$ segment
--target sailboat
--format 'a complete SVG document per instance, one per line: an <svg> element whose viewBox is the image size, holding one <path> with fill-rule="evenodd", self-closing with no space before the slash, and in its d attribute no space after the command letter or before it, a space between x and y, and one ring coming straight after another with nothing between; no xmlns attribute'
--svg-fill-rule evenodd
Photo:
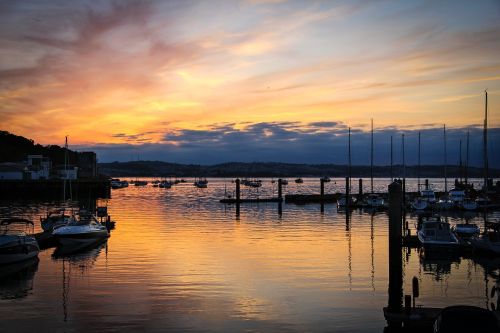
<svg viewBox="0 0 500 333"><path fill-rule="evenodd" d="M384 199L382 198L378 195L374 193L373 180L373 172L374 150L374 142L373 137L374 139L373 124L373 119L371 119L371 160L370 175L371 193L366 197L364 201L364 205L367 207L376 208L382 208L384 205Z"/></svg>
<svg viewBox="0 0 500 333"><path fill-rule="evenodd" d="M347 195L342 195L339 199L338 198L336 203L337 207L337 210L345 210L349 208L351 206L352 202L352 197L351 199L348 192ZM351 129L349 126L348 131L348 184L350 189L351 169Z"/></svg>
<svg viewBox="0 0 500 333"><path fill-rule="evenodd" d="M42 229L46 232L52 232L54 228L62 226L72 221L72 215L65 214L65 206L57 211L49 212L47 213L46 217L40 218L41 225ZM62 202L66 202L67 197L66 194L66 180L70 181L69 182L70 198L72 197L71 180L68 176L67 168L68 162L68 135L65 138L65 148L64 163L63 186L63 191Z"/></svg>

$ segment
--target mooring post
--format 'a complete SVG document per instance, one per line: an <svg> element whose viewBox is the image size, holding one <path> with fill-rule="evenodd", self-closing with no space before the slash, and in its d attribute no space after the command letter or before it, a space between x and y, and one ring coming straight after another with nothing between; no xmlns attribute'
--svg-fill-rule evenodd
<svg viewBox="0 0 500 333"><path fill-rule="evenodd" d="M239 202L240 202L240 180L238 177L235 181L236 191L236 201Z"/></svg>
<svg viewBox="0 0 500 333"><path fill-rule="evenodd" d="M403 292L402 288L403 282L402 253L401 249L402 241L402 219L403 195L402 184L398 182L393 182L388 186L389 194L389 299L388 310L391 312L402 312Z"/></svg>
<svg viewBox="0 0 500 333"><path fill-rule="evenodd" d="M279 203L278 201L278 214L281 219L283 212L282 204L284 204L280 201Z"/></svg>
<svg viewBox="0 0 500 333"><path fill-rule="evenodd" d="M425 179L425 189L428 190L429 188L429 180L427 179Z"/></svg>
<svg viewBox="0 0 500 333"><path fill-rule="evenodd" d="M278 180L278 199L282 199L282 180L280 177Z"/></svg>
<svg viewBox="0 0 500 333"><path fill-rule="evenodd" d="M349 182L350 178L348 177L345 178L346 182L345 189L346 201L347 209L349 209L351 205L350 190Z"/></svg>
<svg viewBox="0 0 500 333"><path fill-rule="evenodd" d="M320 192L321 200L323 200L324 196L324 180L322 177L320 180Z"/></svg>
<svg viewBox="0 0 500 333"><path fill-rule="evenodd" d="M358 195L358 200L361 200L363 196L363 182L362 178L359 178L359 182Z"/></svg>

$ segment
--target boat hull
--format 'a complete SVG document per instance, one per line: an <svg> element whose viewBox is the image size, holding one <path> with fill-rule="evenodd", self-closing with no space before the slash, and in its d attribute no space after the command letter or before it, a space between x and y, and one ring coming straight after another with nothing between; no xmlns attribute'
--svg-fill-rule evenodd
<svg viewBox="0 0 500 333"><path fill-rule="evenodd" d="M75 245L79 245L90 244L109 237L107 230L105 231L85 233L65 234L54 235L54 236L60 244L68 246Z"/></svg>
<svg viewBox="0 0 500 333"><path fill-rule="evenodd" d="M18 241L8 243L0 246L0 264L5 264L17 262L22 261L38 256L39 251L39 247L36 240L21 243Z"/></svg>

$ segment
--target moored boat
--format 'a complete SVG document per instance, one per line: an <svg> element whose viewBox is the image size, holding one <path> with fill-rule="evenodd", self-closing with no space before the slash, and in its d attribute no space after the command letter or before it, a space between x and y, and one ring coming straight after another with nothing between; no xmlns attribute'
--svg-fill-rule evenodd
<svg viewBox="0 0 500 333"><path fill-rule="evenodd" d="M460 204L462 209L470 211L476 210L478 209L478 205L476 201L468 198L465 198Z"/></svg>
<svg viewBox="0 0 500 333"><path fill-rule="evenodd" d="M423 220L417 233L418 238L421 244L426 248L439 248L444 247L451 248L458 247L459 243L458 239L452 231L448 222L442 221L440 217L430 217Z"/></svg>
<svg viewBox="0 0 500 333"><path fill-rule="evenodd" d="M33 234L33 228L34 230L33 222L26 219L18 218L9 218L0 221L0 264L4 264L22 261L38 256L40 250L37 242Z"/></svg>
<svg viewBox="0 0 500 333"><path fill-rule="evenodd" d="M46 232L51 232L56 228L65 225L71 221L72 221L73 217L72 215L66 214L66 210L62 209L58 211L56 211L48 212L46 217L44 218L40 218L41 224L42 229Z"/></svg>
<svg viewBox="0 0 500 333"><path fill-rule="evenodd" d="M196 180L195 179L194 186L196 186L198 188L207 188L208 184L208 180L206 178L202 179L200 178Z"/></svg>
<svg viewBox="0 0 500 333"><path fill-rule="evenodd" d="M79 218L74 220L66 225L57 228L51 233L61 245L71 245L85 243L91 243L108 237L109 233L106 227L100 224L92 214L81 212Z"/></svg>
<svg viewBox="0 0 500 333"><path fill-rule="evenodd" d="M414 201L411 202L411 205L412 209L417 210L424 210L428 208L428 202L420 197L416 197Z"/></svg>
<svg viewBox="0 0 500 333"><path fill-rule="evenodd" d="M296 180L295 178L295 183L299 184L304 182L302 178L297 178Z"/></svg>
<svg viewBox="0 0 500 333"><path fill-rule="evenodd" d="M375 194L371 193L373 194L368 194L367 196L364 200L364 204L366 207L377 208L383 208L384 206L384 199L376 194Z"/></svg>
<svg viewBox="0 0 500 333"><path fill-rule="evenodd" d="M489 222L491 223L487 223L487 229L480 235L471 238L470 242L474 249L478 251L488 252L488 253L496 255L500 255L500 223L493 223Z"/></svg>
<svg viewBox="0 0 500 333"><path fill-rule="evenodd" d="M464 237L470 237L474 235L476 235L480 233L480 228L475 224L464 223L462 224L458 224L453 227L453 231L458 235Z"/></svg>

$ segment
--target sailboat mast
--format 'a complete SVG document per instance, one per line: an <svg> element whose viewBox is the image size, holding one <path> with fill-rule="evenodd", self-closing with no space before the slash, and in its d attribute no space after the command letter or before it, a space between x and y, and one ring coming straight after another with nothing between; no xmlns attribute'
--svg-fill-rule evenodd
<svg viewBox="0 0 500 333"><path fill-rule="evenodd" d="M444 171L445 189L445 193L449 192L448 191L447 186L447 154L446 135L446 125L443 125L444 144Z"/></svg>
<svg viewBox="0 0 500 333"><path fill-rule="evenodd" d="M65 143L64 162L64 166L63 185L63 201L67 200L66 199L66 188L67 170L67 165L68 159L67 155L68 145L68 136L65 136Z"/></svg>
<svg viewBox="0 0 500 333"><path fill-rule="evenodd" d="M462 174L463 176L462 167L462 141L460 138L459 143L459 174L460 182L461 184L463 180Z"/></svg>
<svg viewBox="0 0 500 333"><path fill-rule="evenodd" d="M374 150L373 131L373 117L371 120L371 166L370 170L371 182L371 192L373 195L373 168Z"/></svg>
<svg viewBox="0 0 500 333"><path fill-rule="evenodd" d="M488 170L488 164L487 143L487 126L488 104L488 95L486 89L485 92L485 115L484 120L483 141L483 164L484 186L484 190L487 190Z"/></svg>
<svg viewBox="0 0 500 333"><path fill-rule="evenodd" d="M405 154L405 135L403 132L402 137L402 154L403 172L403 203L405 203L406 189L406 173Z"/></svg>
<svg viewBox="0 0 500 333"><path fill-rule="evenodd" d="M393 137L391 134L390 147L390 170L391 182L392 182L394 178L393 171Z"/></svg>
<svg viewBox="0 0 500 333"><path fill-rule="evenodd" d="M351 129L349 126L348 133L348 169L349 185L350 187L351 177Z"/></svg>
<svg viewBox="0 0 500 333"><path fill-rule="evenodd" d="M467 186L468 182L468 175L469 157L469 131L467 131L466 151L466 155L465 170L465 183Z"/></svg>
<svg viewBox="0 0 500 333"><path fill-rule="evenodd" d="M421 133L419 130L418 137L418 160L417 177L417 185L418 191L420 194L420 175L421 157Z"/></svg>
<svg viewBox="0 0 500 333"><path fill-rule="evenodd" d="M403 132L402 137L402 155L403 173L403 179L407 178L406 177L406 172L405 155L405 135Z"/></svg>

